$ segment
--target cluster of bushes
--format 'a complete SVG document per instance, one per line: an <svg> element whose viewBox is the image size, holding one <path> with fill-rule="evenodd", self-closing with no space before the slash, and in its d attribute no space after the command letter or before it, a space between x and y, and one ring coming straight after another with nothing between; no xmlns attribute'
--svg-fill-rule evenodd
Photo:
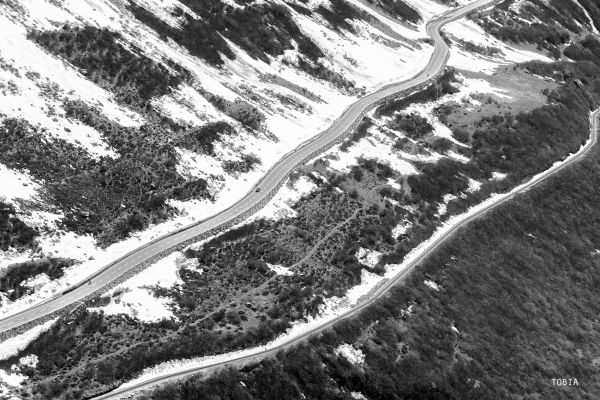
<svg viewBox="0 0 600 400"><path fill-rule="evenodd" d="M233 127L224 121L217 121L198 127L193 127L185 131L181 137L177 141L178 145L197 153L214 154L214 143L219 139L221 135L232 135L236 132Z"/></svg>
<svg viewBox="0 0 600 400"><path fill-rule="evenodd" d="M421 143L412 141L406 137L400 137L393 143L393 148L402 151L406 152L410 154L429 154L425 146L425 143Z"/></svg>
<svg viewBox="0 0 600 400"><path fill-rule="evenodd" d="M275 334L285 331L290 324L283 319L260 323L257 327L235 335L230 333L222 334L211 332L200 326L187 326L181 335L174 337L177 327L173 324L167 321L145 326L126 316L118 317L107 316L82 309L65 317L62 324L54 324L50 330L43 333L34 341L27 346L28 354L36 354L40 358L36 368L21 370L30 377L34 383L23 391L29 391L28 397L40 399L74 399L87 398L134 376L138 372L144 368L175 358L188 358L198 354L215 354L227 350L240 349L264 343ZM60 375L49 381L43 381L38 379L67 369L81 367L81 373ZM122 349L121 354L111 354L111 348L105 348L101 343L109 339L116 346ZM0 362L1 368L9 368L13 364L18 363L18 359L11 357Z"/></svg>
<svg viewBox="0 0 600 400"><path fill-rule="evenodd" d="M567 43L570 37L568 31L549 26L545 24L535 22L531 24L517 25L508 20L505 25L501 26L494 25L486 26L486 29L493 35L499 39L505 41L511 41L517 43L534 43L543 48L550 48Z"/></svg>
<svg viewBox="0 0 600 400"><path fill-rule="evenodd" d="M345 0L331 0L328 7L322 4L317 7L315 11L319 14L335 29L344 29L354 33L354 29L352 25L349 21L351 20L360 19L361 13L357 8L350 4Z"/></svg>
<svg viewBox="0 0 600 400"><path fill-rule="evenodd" d="M143 368L174 358L183 358L235 350L264 343L287 329L291 321L315 314L324 297L343 294L348 285L358 283L361 267L354 258L346 255L356 251L355 238L348 242L343 239L360 231L361 223L351 226L348 233L334 239L332 245L322 245L326 248L332 247L334 273L320 265L328 260L312 259L308 266L315 272L284 276L276 275L266 267L266 262L289 264L299 258L342 219L353 213L356 203L335 193L325 193L308 200L295 220L267 221L261 220L225 233L204 244L200 251L188 250L187 255L198 259L203 268L202 274L190 269L179 270L184 284L169 290L157 290L155 294L172 296L178 305L174 310L180 323L166 321L154 324L141 324L126 316L109 316L83 311L79 314L71 315L35 340L23 351L35 354L42 360L35 369L27 372L32 378L33 398L43 398L51 393L53 398L78 398L87 396L85 390L104 390L132 377ZM80 366L84 371L76 376L62 372ZM230 303L231 293L239 293L234 304ZM15 362L12 358L1 362L0 367ZM231 326L237 327L234 332L227 332ZM52 383L44 379L49 376L53 377Z"/></svg>
<svg viewBox="0 0 600 400"><path fill-rule="evenodd" d="M308 37L301 32L288 9L283 5L271 3L259 3L249 4L242 8L231 7L218 0L211 0L201 4L192 0L185 0L184 4L202 18L197 19L182 11L180 16L183 22L181 28L174 28L140 6L132 5L129 8L136 18L156 30L163 39L170 38L186 48L193 55L203 59L212 65L219 66L223 65L222 55L231 59L236 57L223 38L227 38L254 57L270 64L270 56L278 56L283 54L285 50L294 49L293 43L297 43L297 49L302 56L298 61L298 67L315 78L328 81L338 88L349 91L354 89L354 84L339 73L331 70L318 61L325 53ZM343 0L333 2L333 11L320 5L317 11L335 27L351 29L351 25L347 22L347 18L359 18L361 13ZM294 9L306 14L312 12L297 4Z"/></svg>
<svg viewBox="0 0 600 400"><path fill-rule="evenodd" d="M0 250L5 251L11 248L21 249L33 247L35 238L40 233L35 229L28 226L16 216L14 207L10 204L0 201ZM0 134L2 131L0 128Z"/></svg>
<svg viewBox="0 0 600 400"><path fill-rule="evenodd" d="M255 166L260 164L261 160L253 154L244 154L239 161L229 160L223 161L223 169L227 174L235 175L248 172L252 170Z"/></svg>
<svg viewBox="0 0 600 400"><path fill-rule="evenodd" d="M566 56L573 60L586 61L590 61L596 64L596 65L600 65L600 42L596 37L589 35L582 40L573 43L564 49L563 51Z"/></svg>
<svg viewBox="0 0 600 400"><path fill-rule="evenodd" d="M303 273L291 276L277 276L265 267L267 263L291 266L306 254L341 221L352 215L352 207L355 203L346 198L326 191L304 199L297 206L298 217L275 221L261 220L227 232L207 242L197 251L188 250L186 256L197 259L200 265L206 266L202 275L192 277L178 288L170 292L184 312L179 317L183 320L209 315L222 305L225 297L236 291L248 292L245 302L255 303L255 294L270 300L262 306L257 306L255 312L266 314L270 318L286 318L292 320L314 313L321 300L313 296L313 288L321 288L324 282L336 277L336 286L345 286L346 277L328 270L325 265L329 261L316 258L310 260L306 268L313 270L310 274L303 268ZM332 237L322 244L324 251L333 254L343 247L342 237ZM303 291L302 287L311 287L310 291ZM214 282L221 282L217 289ZM344 267L340 262L340 273Z"/></svg>
<svg viewBox="0 0 600 400"><path fill-rule="evenodd" d="M312 61L299 58L298 61L298 68L317 79L328 81L335 87L346 92L353 92L355 89L355 84L339 72L334 71L327 67L322 63L318 61Z"/></svg>
<svg viewBox="0 0 600 400"><path fill-rule="evenodd" d="M482 55L491 57L492 56L502 55L502 50L496 47L492 46L487 46L473 43L473 42L463 40L454 38L454 40L458 43L468 52L473 53L477 53Z"/></svg>
<svg viewBox="0 0 600 400"><path fill-rule="evenodd" d="M478 18L481 25L489 32L500 39L520 43L530 43L536 45L540 49L547 49L554 58L558 59L560 55L560 46L570 42L570 33L579 34L586 28L591 30L590 18L596 28L600 23L600 7L592 0L577 1L573 0L556 0L549 3L539 0L530 0L520 5L518 13L510 8L510 2L504 2L499 5L490 16L483 17L482 15Z"/></svg>
<svg viewBox="0 0 600 400"><path fill-rule="evenodd" d="M427 119L415 113L409 114L398 114L387 124L389 128L403 131L409 138L417 140L422 138L433 131L433 126L429 123Z"/></svg>
<svg viewBox="0 0 600 400"><path fill-rule="evenodd" d="M294 21L288 7L273 3L258 3L248 4L243 7L232 7L218 0L209 0L201 2L193 0L185 0L181 2L201 18L197 19L179 9L178 16L182 22L181 28L174 28L140 6L132 5L128 7L137 19L154 29L164 39L170 38L187 49L192 54L215 66L223 65L222 55L231 59L236 57L223 38L230 40L254 57L269 63L269 56L282 55L285 50L293 49L293 42L298 43L298 50L311 60L315 60L323 55L322 51L311 39L304 35Z"/></svg>
<svg viewBox="0 0 600 400"><path fill-rule="evenodd" d="M189 73L179 68L178 74L173 74L164 66L139 53L134 53L119 43L120 35L114 32L89 26L81 27L74 27L66 25L61 29L53 31L31 31L27 37L52 53L65 59L77 67L89 79L100 86L114 93L119 101L136 108L146 110L149 106L149 102L151 98L168 94L172 87L177 87Z"/></svg>
<svg viewBox="0 0 600 400"><path fill-rule="evenodd" d="M441 200L444 195L448 193L456 194L466 190L468 187L468 181L465 176L459 174L464 171L464 167L462 163L454 160L444 158L433 164L425 164L421 169L421 173L417 175L412 175L408 177L408 183L411 188L411 192L416 199L423 199L430 202Z"/></svg>
<svg viewBox="0 0 600 400"><path fill-rule="evenodd" d="M9 300L13 301L21 297L27 293L29 289L21 284L27 280L40 274L44 273L52 280L62 277L64 268L72 266L75 262L74 260L55 258L44 258L37 260L10 265L0 274L0 290L6 294Z"/></svg>
<svg viewBox="0 0 600 400"><path fill-rule="evenodd" d="M266 117L258 109L249 103L239 98L237 98L232 102L220 96L211 94L207 94L207 99L218 109L224 113L247 127L251 129L258 130Z"/></svg>
<svg viewBox="0 0 600 400"><path fill-rule="evenodd" d="M466 188L465 176L488 180L492 171L511 171L510 177L503 184L510 185L520 182L526 177L549 167L553 162L578 149L589 135L589 122L588 113L600 96L600 68L585 62L576 64L559 62L551 64L533 62L522 65L531 72L544 76L554 76L557 72L567 81L554 91L548 93L553 102L527 113L496 115L483 118L472 135L460 130L454 133L458 140L471 142L471 148L456 147L449 139L441 138L431 144L432 148L442 153L454 147L471 160L467 163L445 160L434 165L426 164L421 167L422 174L410 176L408 182L416 199L439 202L446 193L458 194ZM380 115L393 115L397 111L405 108L409 101L424 101L433 99L453 88L450 84L450 74L444 76L445 84L437 84L440 89L433 91L432 86L407 98L382 105L376 112ZM583 45L591 59L600 59L600 46L595 46L595 39L586 39ZM395 146L404 149L407 145L406 141L400 139ZM441 109L438 114L454 111ZM585 88L580 86L585 82Z"/></svg>

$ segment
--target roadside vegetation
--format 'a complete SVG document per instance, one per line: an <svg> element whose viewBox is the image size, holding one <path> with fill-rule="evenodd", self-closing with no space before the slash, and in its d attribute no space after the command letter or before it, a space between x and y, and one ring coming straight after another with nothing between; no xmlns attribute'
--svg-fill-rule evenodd
<svg viewBox="0 0 600 400"><path fill-rule="evenodd" d="M33 398L79 398L103 391L133 377L144 368L171 359L204 355L244 348L268 341L289 327L292 322L314 314L327 298L343 294L349 287L360 282L362 270L381 274L384 264L400 262L407 252L430 235L442 220L480 201L491 193L506 190L575 150L588 138L589 112L595 105L598 71L586 64L558 63L551 65L532 63L525 67L542 76L552 75L557 70L568 76L565 82L547 95L552 101L529 112L516 115L499 115L471 128L472 147L466 148L450 142L451 149L471 158L465 163L446 157L436 164L421 164L419 175L403 176L387 165L366 156L346 173L329 169L326 157L305 167L301 173L310 176L317 188L293 207L294 215L277 220L260 220L223 234L185 255L197 260L202 272L186 269L178 271L184 283L169 289L154 288L155 295L173 297L176 306L172 309L178 320L164 320L158 323L142 323L127 316L111 316L83 311L73 314L31 343L21 354L37 354L41 360L36 370L30 371L31 381L22 391L31 393ZM450 70L439 82L405 100L392 101L381 106L375 114L395 117L412 102L425 102L455 91ZM415 378L427 373L435 346L425 335L422 342L414 338L396 348L406 356L404 371L415 366ZM381 326L397 324L383 321L397 316L413 298L412 294L394 297L388 313L377 309L372 315L382 315ZM355 254L361 246L384 254L372 268L361 264ZM383 366L394 353L383 345L391 336L386 336L368 357ZM420 118L399 118L405 130L428 128ZM392 236L392 228L405 219L412 226L396 238ZM439 216L439 205L448 193L457 197L447 205L447 213ZM478 192L468 194L469 178L485 182ZM504 181L489 180L494 171L508 173ZM272 265L290 267L290 274L276 274ZM424 152L436 144L425 139L422 145ZM444 334L441 344L455 343ZM358 139L368 131L359 125ZM448 325L441 319L430 326ZM15 359L7 359L3 366L9 366ZM369 377L375 386L384 384ZM585 88L578 85L577 80L586 82ZM399 187L390 185L390 180L400 183ZM412 364L416 356L421 364Z"/></svg>
<svg viewBox="0 0 600 400"><path fill-rule="evenodd" d="M206 379L194 378L162 387L137 398L154 400L207 398L270 399L355 399L357 392L369 399L432 398L438 399L469 398L502 399L509 397L582 399L600 397L600 386L597 381L599 342L596 317L600 311L596 298L600 277L600 240L597 205L600 200L600 166L596 151L586 162L572 167L497 209L456 235L417 269L404 285L395 287L386 297L354 318L340 323L322 335L269 359L240 368L223 371ZM335 350L347 343L364 355L364 364L352 362ZM578 379L578 386L555 386L552 381L557 375ZM432 278L438 290L423 284Z"/></svg>

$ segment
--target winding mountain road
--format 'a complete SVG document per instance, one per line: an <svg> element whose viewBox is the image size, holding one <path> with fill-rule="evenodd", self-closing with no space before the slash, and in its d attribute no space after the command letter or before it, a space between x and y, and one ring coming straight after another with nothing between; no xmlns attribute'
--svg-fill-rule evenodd
<svg viewBox="0 0 600 400"><path fill-rule="evenodd" d="M415 76L405 81L388 85L360 99L348 107L341 116L332 123L330 127L283 156L261 179L253 189L232 206L206 219L156 239L130 252L74 286L29 308L0 319L0 337L6 337L33 324L38 323L103 291L116 281L163 255L201 236L219 229L254 213L267 202L285 180L290 172L335 143L355 126L368 111L387 99L402 92L425 84L443 71L449 55L449 49L439 33L442 26L475 10L490 5L500 0L477 0L469 4L450 10L430 21L426 27L427 34L434 41L435 47L427 66Z"/></svg>

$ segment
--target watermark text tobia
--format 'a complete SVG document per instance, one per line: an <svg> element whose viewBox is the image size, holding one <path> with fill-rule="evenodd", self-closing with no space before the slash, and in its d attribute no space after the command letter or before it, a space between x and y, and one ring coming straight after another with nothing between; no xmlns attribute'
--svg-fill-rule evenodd
<svg viewBox="0 0 600 400"><path fill-rule="evenodd" d="M552 382L553 386L579 386L579 384L577 378L552 378Z"/></svg>

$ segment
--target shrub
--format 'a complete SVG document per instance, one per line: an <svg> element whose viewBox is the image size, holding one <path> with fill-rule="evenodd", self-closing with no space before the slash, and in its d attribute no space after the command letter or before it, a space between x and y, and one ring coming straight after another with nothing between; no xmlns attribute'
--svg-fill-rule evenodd
<svg viewBox="0 0 600 400"><path fill-rule="evenodd" d="M413 139L420 139L427 134L433 132L433 126L429 123L427 119L415 113L409 114L397 114L391 122L387 125L392 129L400 130L406 133L407 136Z"/></svg>
<svg viewBox="0 0 600 400"><path fill-rule="evenodd" d="M254 166L260 164L261 162L259 158L252 154L247 154L242 156L242 159L238 161L226 160L223 164L223 168L226 173L233 174L246 173L252 170Z"/></svg>
<svg viewBox="0 0 600 400"><path fill-rule="evenodd" d="M453 147L454 143L448 139L446 138L436 138L431 144L432 149L440 153L444 153L451 149Z"/></svg>
<svg viewBox="0 0 600 400"><path fill-rule="evenodd" d="M232 103L226 107L225 112L230 116L249 128L257 130L259 129L261 124L264 120L264 116L257 108L253 106L249 103L238 98Z"/></svg>
<svg viewBox="0 0 600 400"><path fill-rule="evenodd" d="M182 138L178 141L178 145L195 152L200 152L210 154L214 154L214 143L218 140L221 135L231 135L235 133L234 128L224 121L218 121L209 123L200 127L195 127L186 131Z"/></svg>
<svg viewBox="0 0 600 400"><path fill-rule="evenodd" d="M259 129L265 118L263 114L255 107L249 103L239 98L237 98L232 102L220 96L211 94L207 94L208 100L218 109L230 117L236 120L251 129Z"/></svg>
<svg viewBox="0 0 600 400"><path fill-rule="evenodd" d="M28 226L16 216L14 207L10 204L0 201L0 250L5 251L11 248L16 248L21 249L34 246L35 237L39 235L39 232L35 229Z"/></svg>
<svg viewBox="0 0 600 400"><path fill-rule="evenodd" d="M458 128L452 131L452 133L453 137L460 142L465 143L469 143L471 138L471 137L470 133L466 130L461 128Z"/></svg>

